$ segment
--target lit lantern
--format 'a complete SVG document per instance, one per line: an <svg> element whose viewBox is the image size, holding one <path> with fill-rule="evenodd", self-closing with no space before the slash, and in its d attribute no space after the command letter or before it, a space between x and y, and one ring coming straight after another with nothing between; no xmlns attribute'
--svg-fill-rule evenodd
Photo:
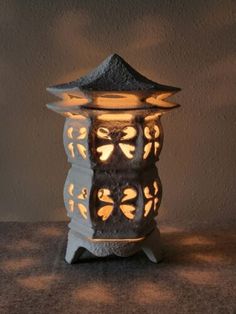
<svg viewBox="0 0 236 314"><path fill-rule="evenodd" d="M64 199L67 213L71 220L69 227L67 250L65 259L69 263L75 262L86 249L97 256L105 256L113 254L120 256L129 256L142 249L152 262L157 262L161 259L160 240L160 234L155 221L162 196L162 188L155 163L158 161L163 142L163 132L160 120L162 114L179 105L166 101L168 97L181 89L177 88L161 85L146 78L137 72L120 57L115 54L106 59L101 65L89 74L77 80L48 88L49 92L60 97L62 101L49 104L48 108L61 114L66 117L64 132L64 144L66 153L71 166L64 186Z"/></svg>

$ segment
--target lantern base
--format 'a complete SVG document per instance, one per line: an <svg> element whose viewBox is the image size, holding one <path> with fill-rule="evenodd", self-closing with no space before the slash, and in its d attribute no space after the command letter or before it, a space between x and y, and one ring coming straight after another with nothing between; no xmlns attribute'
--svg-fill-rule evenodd
<svg viewBox="0 0 236 314"><path fill-rule="evenodd" d="M79 260L79 259L86 250L98 257L103 257L113 255L124 257L130 256L141 250L145 253L149 260L155 263L160 262L162 258L161 249L160 233L158 228L155 228L148 236L140 238L132 239L97 239L87 238L77 232L70 230L68 234L68 240L66 254L65 258L66 262L70 264L74 263Z"/></svg>

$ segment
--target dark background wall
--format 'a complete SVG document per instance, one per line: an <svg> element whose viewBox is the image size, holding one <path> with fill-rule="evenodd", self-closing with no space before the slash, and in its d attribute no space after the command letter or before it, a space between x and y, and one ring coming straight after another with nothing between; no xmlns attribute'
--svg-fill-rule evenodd
<svg viewBox="0 0 236 314"><path fill-rule="evenodd" d="M235 1L188 1L122 0L35 1L6 1L0 0L0 67L1 109L0 126L1 130L0 177L0 220L36 221L41 220L62 220L66 218L63 206L62 190L68 167L62 143L63 118L47 110L44 105L52 99L44 90L49 85L73 79L86 73L111 53L116 52L122 56L137 69L147 76L162 83L182 87L183 91L174 98L183 106L162 118L165 131L165 141L159 165L160 174L164 188L164 196L160 212L160 219L179 224L218 223L224 224L235 222L236 186L236 164L235 53L236 48Z"/></svg>

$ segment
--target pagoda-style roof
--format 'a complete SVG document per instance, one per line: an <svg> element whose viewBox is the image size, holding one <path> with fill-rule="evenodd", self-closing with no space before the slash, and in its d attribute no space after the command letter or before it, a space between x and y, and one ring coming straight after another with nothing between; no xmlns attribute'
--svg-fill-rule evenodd
<svg viewBox="0 0 236 314"><path fill-rule="evenodd" d="M177 105L163 100L181 90L180 88L162 85L147 78L138 72L133 68L123 59L118 54L113 54L107 58L95 69L88 74L82 77L70 82L48 87L47 91L63 99L73 99L73 106L79 106L95 108L98 106L99 108L110 109L119 109L138 108L147 107L147 104L162 107L174 107ZM52 109L53 104L48 106Z"/></svg>

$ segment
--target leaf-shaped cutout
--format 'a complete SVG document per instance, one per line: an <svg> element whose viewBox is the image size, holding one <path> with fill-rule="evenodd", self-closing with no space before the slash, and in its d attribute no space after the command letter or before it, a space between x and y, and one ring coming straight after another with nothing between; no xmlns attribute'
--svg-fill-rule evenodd
<svg viewBox="0 0 236 314"><path fill-rule="evenodd" d="M76 157L75 156L74 150L73 143L69 143L68 146L67 145L69 151L72 158Z"/></svg>
<svg viewBox="0 0 236 314"><path fill-rule="evenodd" d="M68 186L68 190L67 188L69 194L72 196L73 196L74 188L74 184L70 183Z"/></svg>
<svg viewBox="0 0 236 314"><path fill-rule="evenodd" d="M87 219L87 208L84 206L86 205L84 205L80 203L79 202L78 207L80 212L83 217L83 218Z"/></svg>
<svg viewBox="0 0 236 314"><path fill-rule="evenodd" d="M85 139L86 135L87 135L87 131L85 127L83 127L79 129L79 134L77 138L78 139Z"/></svg>
<svg viewBox="0 0 236 314"><path fill-rule="evenodd" d="M144 134L146 138L150 140L151 139L152 139L151 133L149 132L151 132L149 127L145 127L144 130Z"/></svg>
<svg viewBox="0 0 236 314"><path fill-rule="evenodd" d="M134 199L137 195L137 191L135 189L131 188L126 188L125 190L124 188L123 194L126 195L122 198L121 202L125 202L127 200Z"/></svg>
<svg viewBox="0 0 236 314"><path fill-rule="evenodd" d="M109 129L103 127L99 127L101 128L98 128L97 133L97 137L103 139L107 139L111 140L111 138L109 134L110 133Z"/></svg>
<svg viewBox="0 0 236 314"><path fill-rule="evenodd" d="M146 159L150 153L151 151L152 146L152 142L148 143L147 143L144 148L143 160L144 159Z"/></svg>
<svg viewBox="0 0 236 314"><path fill-rule="evenodd" d="M152 207L153 201L154 200L150 200L145 204L144 211L144 217L146 217L149 213Z"/></svg>
<svg viewBox="0 0 236 314"><path fill-rule="evenodd" d="M88 195L87 190L86 188L82 188L81 192L78 196L77 195L78 199L85 200L87 197L87 193Z"/></svg>
<svg viewBox="0 0 236 314"><path fill-rule="evenodd" d="M122 131L123 134L124 132L124 134L121 138L121 140L126 140L134 138L136 136L137 132L135 128L131 126L127 126L129 127L125 127Z"/></svg>
<svg viewBox="0 0 236 314"><path fill-rule="evenodd" d="M144 191L144 194L147 199L153 198L152 197L151 193L150 195L150 190L148 186L146 186L143 191Z"/></svg>
<svg viewBox="0 0 236 314"><path fill-rule="evenodd" d="M133 154L135 150L135 146L129 144L119 143L119 146L122 151L124 154L128 159L132 159L133 158Z"/></svg>
<svg viewBox="0 0 236 314"><path fill-rule="evenodd" d="M157 208L157 204L159 199L156 197L154 199L154 210L155 212Z"/></svg>
<svg viewBox="0 0 236 314"><path fill-rule="evenodd" d="M67 130L67 134L68 138L71 138L72 140L73 136L73 127L69 127Z"/></svg>
<svg viewBox="0 0 236 314"><path fill-rule="evenodd" d="M156 181L153 182L154 191L154 195L157 195L158 189L158 185Z"/></svg>
<svg viewBox="0 0 236 314"><path fill-rule="evenodd" d="M99 189L97 194L99 199L100 200L104 202L114 204L114 202L110 196L110 191L111 190L107 189L103 188L105 189Z"/></svg>
<svg viewBox="0 0 236 314"><path fill-rule="evenodd" d="M154 129L155 133L154 131L154 137L157 138L158 138L160 134L160 130L158 126L159 125L154 125Z"/></svg>
<svg viewBox="0 0 236 314"><path fill-rule="evenodd" d="M108 205L101 207L98 211L97 213L100 218L101 216L103 221L104 221L108 219L111 214L113 210L113 205Z"/></svg>
<svg viewBox="0 0 236 314"><path fill-rule="evenodd" d="M129 219L133 219L134 218L134 214L133 212L137 209L132 205L122 204L121 206L120 204L120 208L124 215Z"/></svg>
<svg viewBox="0 0 236 314"><path fill-rule="evenodd" d="M101 161L105 161L108 160L108 159L111 155L114 149L114 145L112 144L107 144L109 145L104 145L100 146L97 148L97 152L101 154L99 158Z"/></svg>
<svg viewBox="0 0 236 314"><path fill-rule="evenodd" d="M84 145L80 144L77 144L77 148L79 153L82 157L84 159L86 159L86 147L85 149Z"/></svg>
<svg viewBox="0 0 236 314"><path fill-rule="evenodd" d="M69 207L69 211L72 213L74 210L74 202L71 198L68 202Z"/></svg>
<svg viewBox="0 0 236 314"><path fill-rule="evenodd" d="M160 145L159 142L154 142L154 154L157 155L157 152Z"/></svg>

